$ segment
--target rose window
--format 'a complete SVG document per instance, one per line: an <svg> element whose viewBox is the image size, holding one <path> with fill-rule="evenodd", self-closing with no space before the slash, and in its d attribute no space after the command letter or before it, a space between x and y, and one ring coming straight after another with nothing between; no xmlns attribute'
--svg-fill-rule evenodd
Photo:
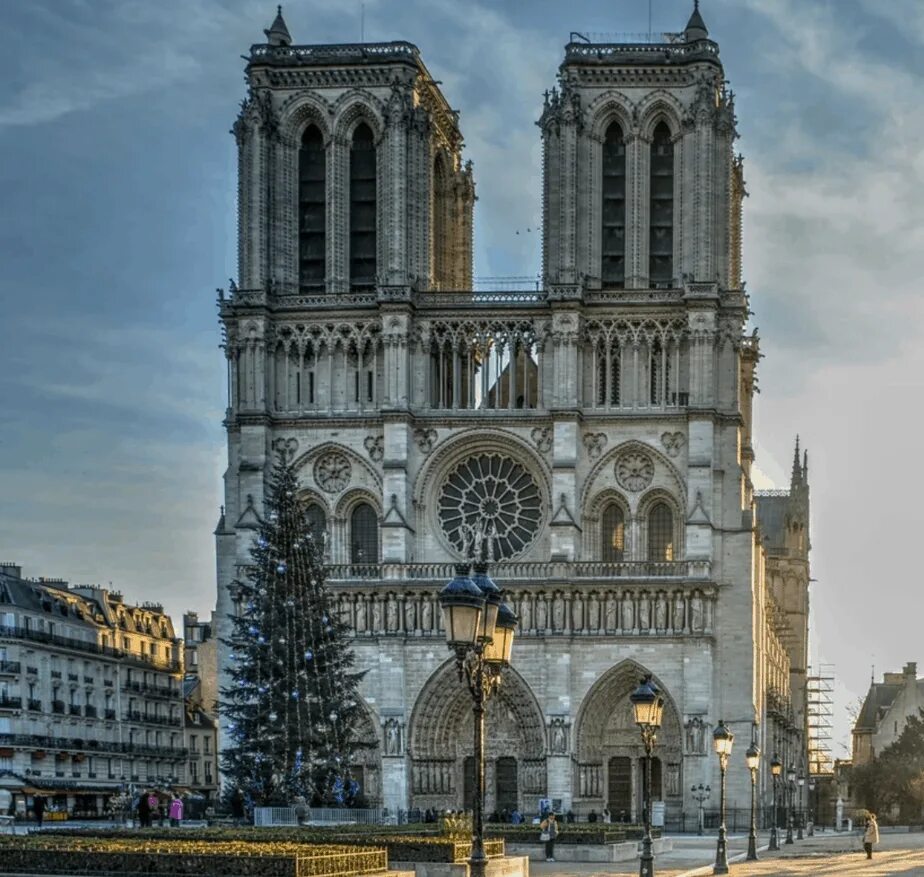
<svg viewBox="0 0 924 877"><path fill-rule="evenodd" d="M441 488L438 503L439 523L447 539L460 554L468 554L483 540L488 558L503 559L517 555L530 545L537 536L542 518L542 498L536 482L523 466L507 456L494 453L468 457L449 474Z"/></svg>

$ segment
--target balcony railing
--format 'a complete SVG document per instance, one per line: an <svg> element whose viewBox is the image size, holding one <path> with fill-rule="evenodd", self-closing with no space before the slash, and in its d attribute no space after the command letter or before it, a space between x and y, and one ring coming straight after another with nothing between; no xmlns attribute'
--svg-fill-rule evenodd
<svg viewBox="0 0 924 877"><path fill-rule="evenodd" d="M79 675L75 673L68 673L68 680L71 682L78 682L79 680Z"/></svg>
<svg viewBox="0 0 924 877"><path fill-rule="evenodd" d="M82 712L80 705L75 704L71 704L69 708L69 712L71 716L80 716Z"/></svg>
<svg viewBox="0 0 924 877"><path fill-rule="evenodd" d="M0 660L0 675L19 675L21 668L21 662L16 662L4 660Z"/></svg>
<svg viewBox="0 0 924 877"><path fill-rule="evenodd" d="M42 701L35 699L28 699L28 710L33 711L40 712L42 709Z"/></svg>
<svg viewBox="0 0 924 877"><path fill-rule="evenodd" d="M106 709L104 712L105 719L110 721L115 720L116 716L116 711L113 709Z"/></svg>
<svg viewBox="0 0 924 877"><path fill-rule="evenodd" d="M96 707L89 704L85 706L85 716L89 718L96 718L98 714Z"/></svg>
<svg viewBox="0 0 924 877"><path fill-rule="evenodd" d="M79 738L51 737L39 735L0 733L0 746L12 746L37 750L75 753L91 751L95 754L102 752L179 760L188 758L189 752L185 747L161 746Z"/></svg>
<svg viewBox="0 0 924 877"><path fill-rule="evenodd" d="M708 560L655 562L647 561L608 562L586 561L560 561L544 562L522 561L499 562L492 565L492 576L499 584L546 585L551 582L557 583L622 580L709 579L711 564ZM328 579L333 584L367 584L373 581L430 584L444 584L454 576L455 563L420 563L398 564L333 564L328 567Z"/></svg>
<svg viewBox="0 0 924 877"><path fill-rule="evenodd" d="M0 709L21 709L22 703L22 699L17 697L4 696L0 696Z"/></svg>
<svg viewBox="0 0 924 877"><path fill-rule="evenodd" d="M12 638L55 645L59 647L76 651L115 658L149 667L154 666L166 671L177 671L181 668L179 661L159 658L148 655L142 655L100 644L23 627L7 626L0 626L0 638ZM61 678L61 671L51 671L52 678ZM74 674L69 674L69 678L73 675L73 681L77 681L79 677Z"/></svg>
<svg viewBox="0 0 924 877"><path fill-rule="evenodd" d="M52 713L57 714L63 715L66 710L66 706L63 701L53 700L52 703Z"/></svg>
<svg viewBox="0 0 924 877"><path fill-rule="evenodd" d="M27 664L26 670L27 674L32 675L38 675L38 668L33 666L28 666Z"/></svg>

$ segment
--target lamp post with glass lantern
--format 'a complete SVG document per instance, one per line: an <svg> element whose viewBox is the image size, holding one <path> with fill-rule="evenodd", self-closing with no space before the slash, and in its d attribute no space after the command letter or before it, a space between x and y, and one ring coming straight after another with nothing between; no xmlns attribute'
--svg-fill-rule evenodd
<svg viewBox="0 0 924 877"><path fill-rule="evenodd" d="M664 700L658 688L652 681L652 677L648 674L641 682L638 688L630 695L635 721L640 730L646 756L646 769L644 799L644 824L645 828L640 859L640 877L653 877L654 873L651 830L651 759L657 733L661 726L663 716Z"/></svg>
<svg viewBox="0 0 924 877"><path fill-rule="evenodd" d="M777 799L778 786L783 766L778 756L775 753L770 764L773 787L772 812L772 825L768 849L771 851L779 851L779 845L777 827L778 822Z"/></svg>
<svg viewBox="0 0 924 877"><path fill-rule="evenodd" d="M760 749L753 741L746 752L746 763L750 772L751 782L751 800L750 823L746 861L754 861L758 860L756 845L757 836L756 821L756 787L760 758Z"/></svg>
<svg viewBox="0 0 924 877"><path fill-rule="evenodd" d="M805 778L804 774L801 770L797 779L797 793L798 797L797 802L797 840L804 840L803 830L804 816L803 791L805 784Z"/></svg>
<svg viewBox="0 0 924 877"><path fill-rule="evenodd" d="M701 782L698 786L693 786L691 790L693 799L698 803L698 835L702 836L704 833L704 802L709 799L711 793L711 789L709 785L704 786Z"/></svg>
<svg viewBox="0 0 924 877"><path fill-rule="evenodd" d="M787 783L786 789L787 795L787 831L785 844L794 844L793 831L793 791L795 784L796 773L793 765L790 764L786 775Z"/></svg>
<svg viewBox="0 0 924 877"><path fill-rule="evenodd" d="M720 820L715 863L712 874L727 874L729 870L727 856L726 805L726 776L728 761L732 750L734 735L725 724L722 719L713 734L714 749L719 758L721 779L720 788Z"/></svg>
<svg viewBox="0 0 924 877"><path fill-rule="evenodd" d="M484 877L487 861L484 850L484 773L485 703L497 689L503 668L509 665L517 619L510 608L502 603L500 590L487 574L487 564L482 561L475 564L475 577L469 577L470 566L466 563L456 565L456 574L439 595L448 646L454 652L460 679L466 682L472 697L474 724L474 776L472 853L469 861L472 877Z"/></svg>
<svg viewBox="0 0 924 877"><path fill-rule="evenodd" d="M809 797L813 803L813 807L809 812L809 817L807 829L807 834L810 838L814 836L814 822L817 816L817 795L816 791L817 785L817 781L814 776L810 776L808 784Z"/></svg>

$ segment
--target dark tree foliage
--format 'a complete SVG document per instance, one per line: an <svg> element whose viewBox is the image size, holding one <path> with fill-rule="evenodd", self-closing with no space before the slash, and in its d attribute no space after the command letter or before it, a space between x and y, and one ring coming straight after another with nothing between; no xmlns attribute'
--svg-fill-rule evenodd
<svg viewBox="0 0 924 877"><path fill-rule="evenodd" d="M370 744L357 736L365 717L357 687L363 673L355 672L348 627L338 618L325 584L323 553L324 533L314 533L298 496L295 472L281 461L274 470L265 505L265 517L250 551L252 562L245 581L234 582L237 613L232 616L232 636L224 643L231 649L230 684L221 691L220 710L226 722L231 743L222 752L222 766L230 788L239 788L257 806L289 803L299 795L314 804L350 804L358 789L349 772L355 751Z"/></svg>
<svg viewBox="0 0 924 877"><path fill-rule="evenodd" d="M886 816L897 807L900 821L920 821L924 799L924 709L920 716L909 716L898 739L870 762L853 768L851 776L855 799L865 807L878 814Z"/></svg>

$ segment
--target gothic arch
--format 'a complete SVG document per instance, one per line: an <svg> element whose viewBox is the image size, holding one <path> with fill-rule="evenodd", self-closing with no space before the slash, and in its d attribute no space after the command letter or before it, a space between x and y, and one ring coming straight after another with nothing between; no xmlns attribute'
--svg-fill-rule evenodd
<svg viewBox="0 0 924 877"><path fill-rule="evenodd" d="M380 102L368 93L357 89L351 89L340 96L333 106L334 119L333 128L336 135L345 143L350 144L355 128L364 121L372 130L375 145L379 146L383 137L385 129Z"/></svg>
<svg viewBox="0 0 924 877"><path fill-rule="evenodd" d="M650 140L657 125L663 120L670 130L672 137L676 140L682 133L682 127L681 120L684 114L684 109L681 103L674 95L662 90L658 90L647 95L636 107L636 116L639 120L638 129L640 136L647 141Z"/></svg>
<svg viewBox="0 0 924 877"><path fill-rule="evenodd" d="M633 133L631 101L620 92L608 92L592 102L587 109L587 115L590 120L590 129L591 137L602 142L606 132L611 123L615 121L621 126L624 138L628 142Z"/></svg>
<svg viewBox="0 0 924 877"><path fill-rule="evenodd" d="M630 504L624 493L614 487L605 487L589 498L582 521L584 550L582 556L586 560L600 560L602 556L602 534L601 519L604 511L611 503L615 503L622 511L627 529L631 518L631 511ZM629 557L629 547L627 542L624 556Z"/></svg>
<svg viewBox="0 0 924 877"><path fill-rule="evenodd" d="M345 520L359 503L367 503L374 509L380 522L383 517L383 510L380 498L368 490L361 488L349 488L337 501L334 511L335 517Z"/></svg>
<svg viewBox="0 0 924 877"><path fill-rule="evenodd" d="M315 490L308 486L309 479L314 481L314 475L310 467L320 456L331 451L338 451L347 458L353 467L349 484L332 495L338 504L342 501L342 495L347 492L363 488L373 496L381 496L382 483L378 472L353 450L345 445L335 442L325 442L306 451L294 460L293 464L299 484L299 490ZM382 503L378 500L376 504L380 509Z"/></svg>
<svg viewBox="0 0 924 877"><path fill-rule="evenodd" d="M575 749L579 761L591 761L602 758L609 749L622 748L638 753L643 751L638 729L631 720L631 704L628 699L639 683L650 671L633 659L625 659L602 674L591 687L583 699L575 721ZM662 728L658 738L658 749L663 752L675 752L679 757L682 741L680 713L666 686L652 673L653 679L665 700ZM618 720L627 718L630 722L626 725Z"/></svg>
<svg viewBox="0 0 924 877"><path fill-rule="evenodd" d="M412 806L447 806L448 801L461 808L465 802L465 763L471 758L473 749L471 696L464 682L459 680L454 660L449 660L436 670L419 693L409 721L408 750L411 757L412 785ZM537 699L521 675L509 667L504 673L498 692L488 701L486 712L486 791L489 810L493 805L495 789L494 771L497 758L514 758L517 766L516 793L521 809L534 808L546 791L546 735L545 720Z"/></svg>
<svg viewBox="0 0 924 877"><path fill-rule="evenodd" d="M612 469L617 458L625 452L635 450L643 452L652 457L656 465L653 487L659 487L672 497L673 505L681 508L680 517L685 521L685 507L686 485L680 473L668 457L652 445L633 439L617 445L601 456L586 477L582 487L579 506L583 516L592 514L591 496L595 500L601 491L605 490L609 485L597 483L604 480L601 476L608 468ZM635 498L626 497L631 509L637 513L643 493ZM659 481L659 467L664 473L664 477ZM663 485L665 481L670 485L669 489ZM609 486L615 491L615 486Z"/></svg>
<svg viewBox="0 0 924 877"><path fill-rule="evenodd" d="M283 104L281 110L281 128L292 145L300 144L304 130L311 124L316 125L321 132L325 147L329 144L332 132L331 124L332 110L330 104L318 95L303 92L299 92Z"/></svg>
<svg viewBox="0 0 924 877"><path fill-rule="evenodd" d="M682 559L685 555L684 542L686 516L685 503L678 501L678 497L669 491L659 487L655 487L646 491L641 497L638 504L638 517L640 524L640 536L639 557L648 558L650 539L649 525L650 515L655 506L662 503L668 507L672 515L673 546L674 560Z"/></svg>

